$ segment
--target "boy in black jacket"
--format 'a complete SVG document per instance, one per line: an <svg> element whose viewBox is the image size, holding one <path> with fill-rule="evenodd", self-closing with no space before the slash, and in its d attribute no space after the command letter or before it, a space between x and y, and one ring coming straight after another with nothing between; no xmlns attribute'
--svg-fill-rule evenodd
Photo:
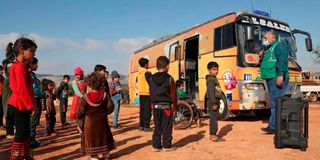
<svg viewBox="0 0 320 160"><path fill-rule="evenodd" d="M218 112L220 103L220 99L222 99L223 94L217 78L216 77L218 74L218 70L219 66L216 62L212 61L208 63L207 68L209 73L210 74L206 75L206 79L207 93L206 92L207 100L207 105L210 116L210 124L209 128L210 132L210 140L214 142L219 142L224 141L224 139L217 137L218 124L217 119Z"/></svg>
<svg viewBox="0 0 320 160"><path fill-rule="evenodd" d="M60 117L62 126L64 126L68 125L67 121L66 120L66 115L68 103L68 83L70 79L69 75L64 75L63 77L63 81L61 82L59 87L57 88L56 93L56 97L59 98L60 104Z"/></svg>
<svg viewBox="0 0 320 160"><path fill-rule="evenodd" d="M152 139L153 141L153 146L154 152L158 152L162 149L165 151L171 151L176 150L176 146L172 146L172 139L173 117L173 110L176 110L177 104L177 98L174 79L167 73L169 69L169 62L168 58L164 56L160 56L157 60L156 64L157 66L158 72L151 76L150 83L150 97L151 101L154 105L153 113L154 119L154 123L155 127ZM161 137L163 137L163 141L161 145Z"/></svg>

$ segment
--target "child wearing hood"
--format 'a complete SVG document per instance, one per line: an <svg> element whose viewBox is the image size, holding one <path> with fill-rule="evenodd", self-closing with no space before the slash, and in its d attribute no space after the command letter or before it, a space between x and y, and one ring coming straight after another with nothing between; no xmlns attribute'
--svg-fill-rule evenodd
<svg viewBox="0 0 320 160"><path fill-rule="evenodd" d="M110 97L104 90L105 80L106 82L105 76L95 72L85 78L85 81L88 85L88 93L85 93L79 101L79 106L77 110L77 120L79 127L82 131L81 138L81 150L85 155L89 155L91 159L110 159L110 151L115 148L115 145L111 130L109 125L107 116L113 112L114 107Z"/></svg>
<svg viewBox="0 0 320 160"><path fill-rule="evenodd" d="M83 97L83 94L85 94L87 89L87 85L86 84L83 80L84 74L83 75L83 71L80 67L76 67L74 70L74 73L75 77L73 81L72 82L72 87L75 93L74 96L71 107L70 112L70 118L72 119L76 119L76 115L78 104L79 99Z"/></svg>

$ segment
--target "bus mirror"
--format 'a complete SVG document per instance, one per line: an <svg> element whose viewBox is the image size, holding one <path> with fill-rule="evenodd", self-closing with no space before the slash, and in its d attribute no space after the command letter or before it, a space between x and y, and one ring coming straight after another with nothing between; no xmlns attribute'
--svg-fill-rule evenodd
<svg viewBox="0 0 320 160"><path fill-rule="evenodd" d="M292 44L293 46L294 51L297 52L297 50L296 39L293 39L294 43Z"/></svg>
<svg viewBox="0 0 320 160"><path fill-rule="evenodd" d="M305 39L306 49L309 53L310 52L313 50L312 46L312 42L311 38L307 38Z"/></svg>
<svg viewBox="0 0 320 160"><path fill-rule="evenodd" d="M247 30L246 34L247 32L246 37L247 39L245 40L250 41L254 40L253 27L250 25L248 25L246 29Z"/></svg>

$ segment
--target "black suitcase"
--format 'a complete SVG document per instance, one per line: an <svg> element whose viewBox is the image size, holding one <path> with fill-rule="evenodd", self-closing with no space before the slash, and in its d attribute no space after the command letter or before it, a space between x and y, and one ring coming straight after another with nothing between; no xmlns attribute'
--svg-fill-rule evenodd
<svg viewBox="0 0 320 160"><path fill-rule="evenodd" d="M276 132L274 138L274 143L276 148L292 147L299 148L303 151L306 151L308 144L308 105L309 107L308 101L303 100L300 98L296 98L282 97L277 99L276 108Z"/></svg>

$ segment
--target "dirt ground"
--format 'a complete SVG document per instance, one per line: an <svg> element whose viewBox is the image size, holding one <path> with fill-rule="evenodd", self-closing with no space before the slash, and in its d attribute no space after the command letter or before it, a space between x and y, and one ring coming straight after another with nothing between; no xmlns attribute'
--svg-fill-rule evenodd
<svg viewBox="0 0 320 160"><path fill-rule="evenodd" d="M239 117L226 121L219 121L219 135L223 137L227 141L219 143L214 143L208 140L208 120L204 121L205 125L200 128L193 124L190 129L182 130L174 130L173 135L173 144L179 148L175 151L171 152L152 152L151 142L152 132L142 132L138 130L139 114L139 109L136 107L122 106L120 114L120 124L124 127L116 130L112 130L118 148L112 151L112 158L122 160L172 160L224 160L226 159L231 160L235 159L240 160L319 160L320 142L320 130L319 126L320 120L320 104L311 104L309 112L309 148L304 152L299 149L286 148L284 149L275 149L273 141L273 135L269 135L263 134L260 130L261 127L266 127L267 120L251 116L245 116ZM73 121L72 125L62 128L59 122L56 126L58 136L50 139L45 136L45 129L38 129L38 139L44 142L44 146L32 150L36 160L74 160L72 159L84 160L88 158L81 155L79 150L80 142L80 136L76 131L75 123ZM0 130L0 160L8 159L9 155L11 142L4 138L5 130ZM44 117L41 123L44 126ZM60 121L58 115L56 120Z"/></svg>

